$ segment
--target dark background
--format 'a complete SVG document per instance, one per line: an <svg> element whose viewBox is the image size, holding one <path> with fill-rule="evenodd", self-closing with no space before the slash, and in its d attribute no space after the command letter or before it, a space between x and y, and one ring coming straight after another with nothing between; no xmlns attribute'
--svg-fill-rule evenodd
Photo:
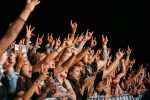
<svg viewBox="0 0 150 100"><path fill-rule="evenodd" d="M52 32L54 33L54 37L58 37L60 35L62 40L64 36L67 36L68 31L69 33L69 28L70 20L77 21L78 25L77 33L86 32L87 27L88 28L92 31L94 31L94 36L98 38L97 39L98 45L97 43L96 49L100 47L101 47L101 35L103 34L108 35L109 42L108 43L108 47L112 47L112 54L113 54L120 48L122 48L126 50L128 44L133 49L131 57L136 59L136 64L140 65L143 63L148 63L150 58L149 53L149 32L150 34L149 26L150 28L149 21L150 23L149 17L150 19L149 12L149 6L147 2L142 1L135 1L137 2L131 1L115 1L103 0L95 2L96 1L92 0L92 2L86 1L57 1L45 0L41 0L41 3L35 8L34 12L32 12L26 24L32 24L30 25L37 27L34 31L35 35L38 34L44 34ZM18 16L24 7L25 3L25 0L5 0L0 2L0 26L1 38L9 26L9 23L14 21ZM24 27L21 33L17 38L21 38L25 36L25 27ZM34 37L33 40L31 41L34 41Z"/></svg>

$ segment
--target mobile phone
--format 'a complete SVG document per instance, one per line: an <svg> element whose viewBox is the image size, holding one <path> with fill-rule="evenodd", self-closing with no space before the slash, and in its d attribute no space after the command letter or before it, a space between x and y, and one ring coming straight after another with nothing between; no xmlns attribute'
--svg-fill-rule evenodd
<svg viewBox="0 0 150 100"><path fill-rule="evenodd" d="M21 48L22 53L27 53L27 50L26 45L22 45ZM19 49L19 45L15 44L15 51L18 51Z"/></svg>

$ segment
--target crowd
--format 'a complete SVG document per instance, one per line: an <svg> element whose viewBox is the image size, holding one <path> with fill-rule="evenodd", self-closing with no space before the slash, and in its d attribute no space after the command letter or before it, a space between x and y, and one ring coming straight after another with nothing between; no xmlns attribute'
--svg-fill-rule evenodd
<svg viewBox="0 0 150 100"><path fill-rule="evenodd" d="M10 25L8 29L4 35L0 40L0 100L30 100L28 99L37 100L45 100L49 99L56 100L86 100L91 96L95 96L104 95L104 99L108 100L108 96L117 96L125 93L129 93L130 95L137 96L141 94L145 94L149 93L150 76L148 68L149 66L142 64L134 69L133 67L137 61L134 59L130 59L132 52L132 48L129 47L125 48L118 48L115 54L112 54L110 47L107 47L108 42L109 38L102 33L101 39L101 43L97 43L96 38L92 36L95 33L88 30L83 34L77 34L77 22L70 21L71 32L64 38L58 37L54 40L53 33L47 33L46 38L46 43L44 43L44 39L45 35L40 36L34 33L35 28L30 25L26 25L26 34L17 44L16 39L26 22L29 16L35 8L40 2L39 0L27 0L25 7L22 11L17 19ZM37 36L36 41L31 41L32 36ZM92 48L98 44L100 47L96 50Z"/></svg>

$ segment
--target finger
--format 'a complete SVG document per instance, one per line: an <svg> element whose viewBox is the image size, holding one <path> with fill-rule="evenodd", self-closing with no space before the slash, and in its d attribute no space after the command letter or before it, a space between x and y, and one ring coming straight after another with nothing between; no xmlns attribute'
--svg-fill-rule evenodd
<svg viewBox="0 0 150 100"><path fill-rule="evenodd" d="M37 39L39 39L39 35L38 34Z"/></svg>
<svg viewBox="0 0 150 100"><path fill-rule="evenodd" d="M129 44L127 48L130 49L129 46Z"/></svg>
<svg viewBox="0 0 150 100"><path fill-rule="evenodd" d="M35 28L34 26L31 30L31 33Z"/></svg>
<svg viewBox="0 0 150 100"><path fill-rule="evenodd" d="M28 25L26 25L26 30L28 30Z"/></svg>
<svg viewBox="0 0 150 100"><path fill-rule="evenodd" d="M42 40L44 36L44 33L41 38Z"/></svg>
<svg viewBox="0 0 150 100"><path fill-rule="evenodd" d="M31 25L29 25L29 31L31 29Z"/></svg>
<svg viewBox="0 0 150 100"><path fill-rule="evenodd" d="M47 33L47 37L49 37L49 33Z"/></svg>
<svg viewBox="0 0 150 100"><path fill-rule="evenodd" d="M70 22L72 26L72 19Z"/></svg>
<svg viewBox="0 0 150 100"><path fill-rule="evenodd" d="M58 40L60 40L60 36L59 35Z"/></svg>
<svg viewBox="0 0 150 100"><path fill-rule="evenodd" d="M35 36L33 33L30 35Z"/></svg>
<svg viewBox="0 0 150 100"><path fill-rule="evenodd" d="M34 4L37 5L41 2L37 0L38 1Z"/></svg>
<svg viewBox="0 0 150 100"><path fill-rule="evenodd" d="M87 29L86 33L90 32L89 31L89 29Z"/></svg>
<svg viewBox="0 0 150 100"><path fill-rule="evenodd" d="M102 40L104 40L104 35L102 33Z"/></svg>

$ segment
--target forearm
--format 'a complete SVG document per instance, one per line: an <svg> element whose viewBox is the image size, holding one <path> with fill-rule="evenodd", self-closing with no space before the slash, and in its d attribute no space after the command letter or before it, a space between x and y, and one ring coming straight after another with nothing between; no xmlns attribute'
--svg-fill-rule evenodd
<svg viewBox="0 0 150 100"><path fill-rule="evenodd" d="M16 38L20 32L25 22L19 18L16 18L18 19L14 22L15 23L11 25L6 32L4 36L0 41L0 55L7 49Z"/></svg>
<svg viewBox="0 0 150 100"><path fill-rule="evenodd" d="M48 64L49 64L49 62L53 60L54 58L55 60L55 58L63 48L59 47L59 48L51 53L45 58L40 62L33 66L33 72L36 72L40 71L42 64L45 64L43 65Z"/></svg>
<svg viewBox="0 0 150 100"><path fill-rule="evenodd" d="M72 68L72 64L75 59L76 55L72 55L71 57L60 66L56 67L54 70L54 74L56 75L61 72L65 70L70 68L71 66Z"/></svg>
<svg viewBox="0 0 150 100"><path fill-rule="evenodd" d="M119 60L121 59L115 59L115 61L113 61L113 62L108 68L105 72L104 70L104 77L106 77L109 73L110 75L112 71L113 72L117 67L119 63Z"/></svg>
<svg viewBox="0 0 150 100"><path fill-rule="evenodd" d="M84 46L87 41L85 40L84 40L78 45L77 49L80 51L78 52L81 52Z"/></svg>
<svg viewBox="0 0 150 100"><path fill-rule="evenodd" d="M74 65L84 57L88 52L89 48L87 46L87 48L83 50L78 54L77 55L72 65L73 66Z"/></svg>
<svg viewBox="0 0 150 100"><path fill-rule="evenodd" d="M68 54L67 49L65 49L61 56L60 57L60 58L56 66L56 67L59 66L67 60L67 59L73 54L69 52Z"/></svg>
<svg viewBox="0 0 150 100"><path fill-rule="evenodd" d="M11 26L9 27L4 36L0 41L0 55L5 51L16 38L20 32L29 16L31 12L30 10L26 9L24 9L20 14L19 16ZM3 45L4 44L6 45Z"/></svg>
<svg viewBox="0 0 150 100"><path fill-rule="evenodd" d="M29 45L30 39L28 38L25 39L25 44L27 49L27 53L29 51L30 43Z"/></svg>
<svg viewBox="0 0 150 100"><path fill-rule="evenodd" d="M130 55L128 53L125 59L125 63L128 67L129 59Z"/></svg>
<svg viewBox="0 0 150 100"><path fill-rule="evenodd" d="M31 87L27 90L23 96L23 99L28 100L30 99L38 87L38 86L40 82L40 80L36 79L36 80Z"/></svg>
<svg viewBox="0 0 150 100"><path fill-rule="evenodd" d="M107 59L107 47L108 46L104 45L102 47L102 60L107 61L108 57Z"/></svg>

